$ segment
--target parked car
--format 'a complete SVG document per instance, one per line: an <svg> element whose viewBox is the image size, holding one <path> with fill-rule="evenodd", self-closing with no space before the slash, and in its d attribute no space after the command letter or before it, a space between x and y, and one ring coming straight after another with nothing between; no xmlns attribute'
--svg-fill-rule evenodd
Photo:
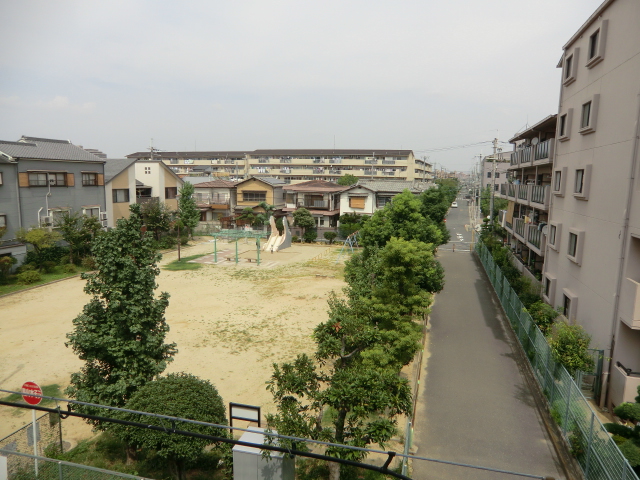
<svg viewBox="0 0 640 480"><path fill-rule="evenodd" d="M451 205L452 208L457 208L458 206L457 202L453 202Z"/></svg>

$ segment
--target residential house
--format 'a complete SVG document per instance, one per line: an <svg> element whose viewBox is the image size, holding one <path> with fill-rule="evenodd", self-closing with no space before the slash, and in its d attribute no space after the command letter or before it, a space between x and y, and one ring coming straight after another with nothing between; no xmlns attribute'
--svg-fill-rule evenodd
<svg viewBox="0 0 640 480"><path fill-rule="evenodd" d="M258 205L262 202L275 206L276 210L282 210L285 206L284 192L283 189L285 182L279 179L267 177L251 177L236 184L236 190L237 200L234 213L239 214L246 208L250 207L256 212L261 212L262 210Z"/></svg>
<svg viewBox="0 0 640 480"><path fill-rule="evenodd" d="M372 182L362 181L357 184L350 187L341 193L340 204L340 214L353 213L364 215L372 215L378 210L383 208L396 195L402 192L406 189L417 195L426 189L434 186L434 183L429 183L402 181L376 181Z"/></svg>
<svg viewBox="0 0 640 480"><path fill-rule="evenodd" d="M236 182L219 179L205 182L195 183L193 176L190 181L194 184L195 197L201 212L201 217L200 221L213 224L219 226L224 219L232 216L237 202L236 195Z"/></svg>
<svg viewBox="0 0 640 480"><path fill-rule="evenodd" d="M123 218L128 218L130 212L128 207L133 203L144 203L148 201L164 201L171 210L177 210L177 193L184 182L161 161L147 161L142 165L134 158L125 158L123 159L107 159L105 166L106 191L108 218L108 227L115 227L118 219Z"/></svg>
<svg viewBox="0 0 640 480"><path fill-rule="evenodd" d="M286 206L282 210L288 214L295 212L299 208L306 208L316 220L316 225L319 237L322 237L323 233L327 231L336 231L338 224L340 213L340 193L349 188L348 186L342 186L335 183L319 180L314 180L291 185L287 185L283 187L285 194L285 200ZM301 236L302 232L296 227L292 227L292 234ZM289 220L289 224L294 225L292 216Z"/></svg>
<svg viewBox="0 0 640 480"><path fill-rule="evenodd" d="M531 279L540 279L545 257L547 225L549 221L549 216L551 181L557 114L549 116L532 126L517 134L509 140L513 145L513 151L510 155L510 162L508 166L510 181L501 184L498 192L500 197L508 200L508 209L502 217L503 227L508 231L508 240L519 264L519 269Z"/></svg>
<svg viewBox="0 0 640 480"><path fill-rule="evenodd" d="M592 337L592 348L604 350L603 391L607 393L606 403L611 407L625 401L634 401L640 380L640 250L640 82L640 4L637 0L605 0L563 47L562 59L558 66L562 69L554 162L551 183L551 210L547 237L544 299L555 307L560 307L567 318L583 326Z"/></svg>
<svg viewBox="0 0 640 480"><path fill-rule="evenodd" d="M104 181L104 161L67 140L58 140L23 136L18 142L0 141L0 226L7 228L3 238L4 248L0 247L0 254L14 254L18 257L25 254L24 246L15 241L15 234L18 229L36 226L50 226L55 224L57 218L65 212L77 212L98 217L103 223L107 220Z"/></svg>

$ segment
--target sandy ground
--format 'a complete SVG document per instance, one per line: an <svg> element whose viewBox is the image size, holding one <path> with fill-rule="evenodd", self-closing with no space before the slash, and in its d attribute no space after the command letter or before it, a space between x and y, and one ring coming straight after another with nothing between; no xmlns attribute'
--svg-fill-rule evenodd
<svg viewBox="0 0 640 480"><path fill-rule="evenodd" d="M255 247L240 240L239 250L246 253L239 265L221 258L217 265L205 264L200 270L180 271L163 271L158 278L159 291L166 291L172 296L165 316L171 328L167 341L177 343L179 351L166 372L185 371L209 380L217 387L225 402L234 402L262 406L263 414L274 410L272 399L264 387L272 370L272 363L291 359L301 352L313 353L314 345L310 335L316 325L326 319L327 297L332 290L339 291L344 285L341 275L341 267L334 264L341 247L295 245L281 253L264 253L261 267L246 259L255 256ZM88 298L83 291L85 282L78 277L61 282L0 298L0 388L15 390L26 380L37 381L41 386L57 383L63 388L69 384L70 373L80 370L81 362L65 344L66 334L72 330L72 321L81 311ZM0 439L30 420L29 411L0 406ZM91 435L90 428L81 421L69 419L64 422L64 439L72 444ZM207 241L182 250L182 256L213 253L213 244ZM172 252L164 255L161 265L176 259L178 253ZM235 246L218 242L218 249L235 252Z"/></svg>

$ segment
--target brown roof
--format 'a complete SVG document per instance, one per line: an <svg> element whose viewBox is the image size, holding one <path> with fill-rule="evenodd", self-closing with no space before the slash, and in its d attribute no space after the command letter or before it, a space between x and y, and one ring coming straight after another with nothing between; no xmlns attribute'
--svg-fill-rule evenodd
<svg viewBox="0 0 640 480"><path fill-rule="evenodd" d="M310 180L312 181L302 182L297 184L284 186L283 190L287 191L302 192L340 192L345 190L349 188L349 186L343 186L336 183L322 180Z"/></svg>
<svg viewBox="0 0 640 480"><path fill-rule="evenodd" d="M224 180L213 180L215 181L210 181L194 184L194 188L234 188L237 182L235 182Z"/></svg>

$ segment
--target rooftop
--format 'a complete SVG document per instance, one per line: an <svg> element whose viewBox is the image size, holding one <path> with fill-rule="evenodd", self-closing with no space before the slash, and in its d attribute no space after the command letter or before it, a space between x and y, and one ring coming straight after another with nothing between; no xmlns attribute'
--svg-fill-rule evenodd
<svg viewBox="0 0 640 480"><path fill-rule="evenodd" d="M349 186L345 186L332 182L321 180L310 180L312 181L303 182L292 185L288 185L282 188L286 191L301 192L340 192L345 190L349 188Z"/></svg>
<svg viewBox="0 0 640 480"><path fill-rule="evenodd" d="M127 168L134 163L135 163L136 159L123 158L125 159L107 159L104 168L105 182L109 182Z"/></svg>
<svg viewBox="0 0 640 480"><path fill-rule="evenodd" d="M212 180L214 181L209 181L197 183L194 184L194 188L234 188L237 182L234 182L226 180Z"/></svg>
<svg viewBox="0 0 640 480"><path fill-rule="evenodd" d="M23 136L18 142L6 141L0 141L0 152L17 159L28 159L61 160L89 162L104 163L103 160L78 146L74 145L68 140L45 139L43 138Z"/></svg>

